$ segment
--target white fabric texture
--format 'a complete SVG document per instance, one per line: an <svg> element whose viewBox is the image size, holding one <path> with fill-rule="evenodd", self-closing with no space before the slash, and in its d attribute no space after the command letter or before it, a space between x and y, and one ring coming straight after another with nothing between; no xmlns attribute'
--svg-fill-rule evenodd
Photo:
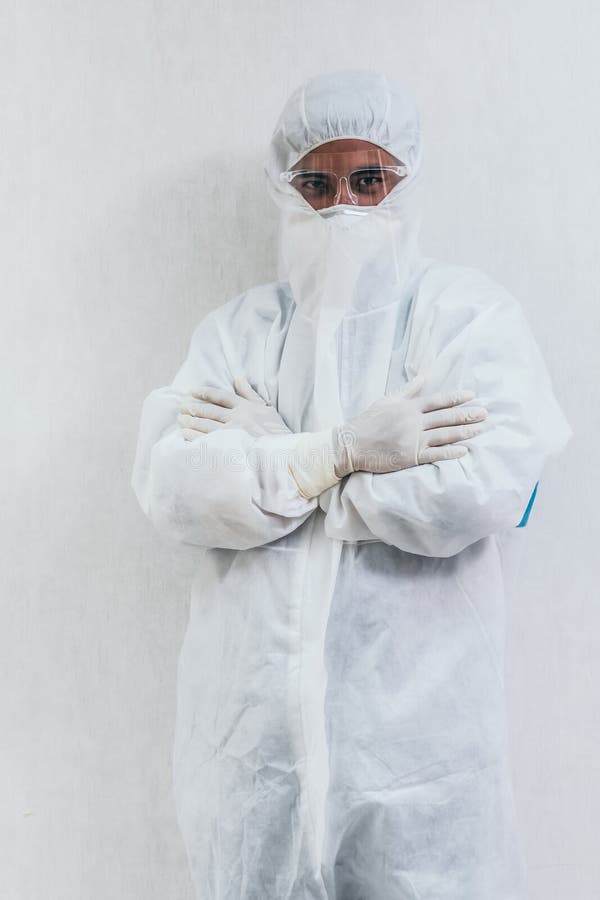
<svg viewBox="0 0 600 900"><path fill-rule="evenodd" d="M250 289L207 315L195 329L187 358L170 386L154 390L144 402L132 482L142 509L166 538L205 547L192 589L190 620L179 660L174 782L178 817L199 899L205 900L521 900L523 865L515 830L503 693L504 611L528 529L517 528L547 459L564 448L572 432L555 398L548 371L519 303L490 278L474 270L423 258L418 249L418 184L421 139L416 110L404 92L390 89L384 75L343 71L316 77L293 93L275 129L266 168L268 190L281 208L280 280ZM329 429L420 373L425 377L423 392L472 388L489 413L483 433L465 443L465 457L384 474L353 472L312 500L301 496L286 463L301 434ZM365 216L323 218L277 176L316 145L343 136L373 141L409 165L411 175ZM186 443L175 421L183 395L203 384L230 389L240 373L278 410L292 433L255 438L240 428L217 429Z"/></svg>

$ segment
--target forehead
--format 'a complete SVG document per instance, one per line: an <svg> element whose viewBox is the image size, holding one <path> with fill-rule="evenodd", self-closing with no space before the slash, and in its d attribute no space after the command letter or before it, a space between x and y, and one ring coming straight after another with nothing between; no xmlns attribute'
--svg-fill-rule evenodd
<svg viewBox="0 0 600 900"><path fill-rule="evenodd" d="M381 147L373 143L357 139L338 139L324 143L310 151L295 164L294 168L316 165L326 160L330 164L337 164L347 168L358 165L378 163L382 165L395 165L400 162L397 158Z"/></svg>

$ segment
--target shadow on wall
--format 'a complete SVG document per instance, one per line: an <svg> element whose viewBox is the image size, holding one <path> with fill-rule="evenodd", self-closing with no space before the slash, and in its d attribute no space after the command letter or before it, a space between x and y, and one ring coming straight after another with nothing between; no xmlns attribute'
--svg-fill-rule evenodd
<svg viewBox="0 0 600 900"><path fill-rule="evenodd" d="M261 159L221 154L195 160L184 167L159 170L130 182L117 183L111 196L95 202L77 224L61 277L61 295L68 304L69 347L80 336L92 367L99 361L101 380L125 366L135 380L138 360L151 362L146 383L151 386L166 364L177 363L192 330L205 313L253 285L276 278L276 238L278 211L267 194ZM127 357L120 357L120 345L127 346ZM106 347L110 356L97 352ZM178 350L168 350L174 341Z"/></svg>
<svg viewBox="0 0 600 900"><path fill-rule="evenodd" d="M276 239L278 212L267 193L261 159L236 157L225 153L206 157L176 171L157 174L152 181L143 183L137 194L127 197L127 206L110 210L110 229L100 239L107 268L111 269L111 290L121 306L123 327L137 337L154 359L169 348L156 347L156 339L187 343L191 330L208 310L225 302L251 286L273 280L276 276Z"/></svg>
<svg viewBox="0 0 600 900"><path fill-rule="evenodd" d="M276 278L276 237L278 212L267 193L260 159L226 154L202 157L184 166L137 175L134 182L115 179L110 196L80 198L85 211L63 234L64 255L53 260L58 300L45 322L44 340L48 343L47 362L32 382L41 396L50 381L54 387L45 412L54 425L45 445L49 457L55 461L36 485L40 502L49 503L63 524L60 543L65 545L65 571L70 571L67 558L74 553L98 567L93 547L103 547L103 566L119 556L119 540L133 528L138 540L147 540L149 530L140 528L141 514L129 487L143 399L151 390L169 384L186 356L193 330L208 311L250 287ZM86 427L92 409L94 428ZM82 507L81 496L90 498Z"/></svg>

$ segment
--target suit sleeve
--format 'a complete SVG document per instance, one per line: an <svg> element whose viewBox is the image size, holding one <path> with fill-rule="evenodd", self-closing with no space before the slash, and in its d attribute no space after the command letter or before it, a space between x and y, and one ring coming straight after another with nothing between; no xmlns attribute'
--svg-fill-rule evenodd
<svg viewBox="0 0 600 900"><path fill-rule="evenodd" d="M269 435L256 438L240 428L220 428L186 442L176 420L182 400L193 390L205 384L234 391L231 367L224 351L218 322L213 311L207 315L194 332L187 357L171 385L153 390L143 403L131 484L142 509L161 535L176 542L214 548L245 549L269 543L286 535L302 524L318 505L316 499L308 500L301 496L287 466L288 455L299 439L298 434Z"/></svg>
<svg viewBox="0 0 600 900"><path fill-rule="evenodd" d="M462 443L470 451L464 457L382 474L355 472L321 495L320 505L326 513L325 530L329 537L350 541L377 539L411 553L435 557L451 557L479 539L519 524L548 457L559 452L573 434L555 398L547 368L519 303L509 296L483 309L456 334L425 367L426 380L420 395L444 389L472 389L477 393L473 404L480 403L489 410L483 433Z"/></svg>

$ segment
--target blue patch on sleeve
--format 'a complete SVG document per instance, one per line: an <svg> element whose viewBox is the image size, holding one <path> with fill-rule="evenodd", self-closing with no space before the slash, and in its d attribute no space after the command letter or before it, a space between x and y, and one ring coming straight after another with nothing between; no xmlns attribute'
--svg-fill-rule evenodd
<svg viewBox="0 0 600 900"><path fill-rule="evenodd" d="M536 495L539 482L536 482L535 486L532 493L527 506L525 512L521 521L516 527L524 527L527 523Z"/></svg>

